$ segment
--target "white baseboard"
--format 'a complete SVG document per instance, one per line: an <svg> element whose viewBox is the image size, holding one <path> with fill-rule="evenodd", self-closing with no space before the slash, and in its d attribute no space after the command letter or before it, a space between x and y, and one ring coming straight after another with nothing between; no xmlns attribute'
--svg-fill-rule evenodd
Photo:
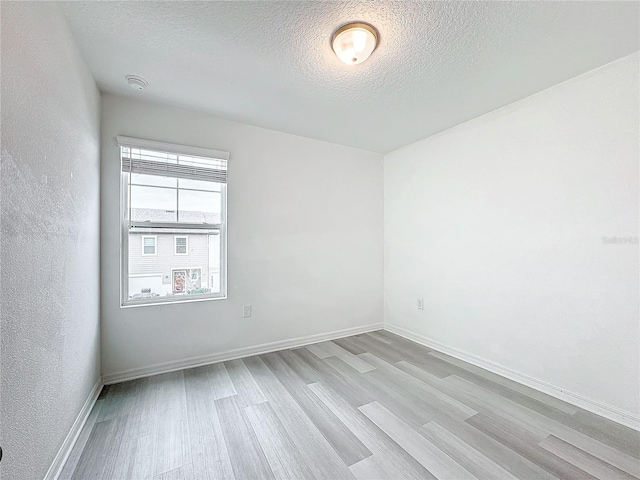
<svg viewBox="0 0 640 480"><path fill-rule="evenodd" d="M57 454L43 480L56 480L60 474L90 414L98 398L103 386L102 378L99 378L88 397Z"/></svg>
<svg viewBox="0 0 640 480"><path fill-rule="evenodd" d="M633 429L640 431L640 416L620 409L607 404L590 399L557 386L511 369L495 362L480 357L471 353L445 345L437 341L427 337L397 326L385 324L384 329L412 341L494 373L524 385L598 415Z"/></svg>
<svg viewBox="0 0 640 480"><path fill-rule="evenodd" d="M292 348L353 335L379 330L383 328L382 322L369 325L356 327L329 332L245 347L217 353L193 357L170 362L161 363L113 374L103 375L103 383L107 385L179 370L231 360L250 356L263 354L285 349Z"/></svg>

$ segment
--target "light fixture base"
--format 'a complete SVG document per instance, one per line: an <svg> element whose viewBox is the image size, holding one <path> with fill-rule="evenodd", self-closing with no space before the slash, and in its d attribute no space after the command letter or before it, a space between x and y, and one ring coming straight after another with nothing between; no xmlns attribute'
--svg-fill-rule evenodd
<svg viewBox="0 0 640 480"><path fill-rule="evenodd" d="M331 38L331 46L338 58L346 64L351 65L355 65L364 62L378 46L379 40L379 33L377 29L368 23L362 22L351 22L342 26L335 31Z"/></svg>

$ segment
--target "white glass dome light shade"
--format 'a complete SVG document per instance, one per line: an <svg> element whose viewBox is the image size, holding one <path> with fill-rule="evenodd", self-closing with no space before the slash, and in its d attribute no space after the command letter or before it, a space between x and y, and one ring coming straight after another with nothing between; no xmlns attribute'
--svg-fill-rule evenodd
<svg viewBox="0 0 640 480"><path fill-rule="evenodd" d="M339 28L332 36L332 47L338 58L347 65L355 65L364 62L371 54L377 46L378 40L378 31L372 26L365 23L350 23Z"/></svg>

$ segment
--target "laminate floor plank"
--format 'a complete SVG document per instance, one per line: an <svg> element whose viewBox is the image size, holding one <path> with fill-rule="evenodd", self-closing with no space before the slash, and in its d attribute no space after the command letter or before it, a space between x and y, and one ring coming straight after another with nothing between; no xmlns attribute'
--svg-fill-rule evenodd
<svg viewBox="0 0 640 480"><path fill-rule="evenodd" d="M516 383L475 367L465 368L460 367L466 362L460 362L451 364L458 367L453 375L466 380L474 384L530 409L549 417L557 421L567 423L578 410L578 407L573 407L559 400L539 392L535 395L530 395L523 393L529 390L533 390L525 386L515 387ZM436 358L446 358L447 356L442 355ZM430 355L434 355L439 352L430 352ZM478 373L480 371L485 372L482 375Z"/></svg>
<svg viewBox="0 0 640 480"><path fill-rule="evenodd" d="M537 444L527 441L526 437L518 426L501 418L481 413L465 421L472 425L510 448L560 479L573 480L593 480L595 477L580 469L574 465L551 453L545 450Z"/></svg>
<svg viewBox="0 0 640 480"><path fill-rule="evenodd" d="M274 479L275 477L250 421L244 410L233 395L215 400L216 408L219 412L219 416L225 443L230 455L231 462L235 478L240 479Z"/></svg>
<svg viewBox="0 0 640 480"><path fill-rule="evenodd" d="M374 345L376 350L387 353L391 353L401 360L416 362L430 361L433 357L426 355L432 351L431 350L421 345L406 341L391 341L387 339L387 344L380 336L376 337L369 334L364 334L363 337L370 345ZM448 365L442 364L446 369L441 375L449 375ZM369 352L375 354L375 351Z"/></svg>
<svg viewBox="0 0 640 480"><path fill-rule="evenodd" d="M465 395L477 404L482 405L478 410L484 413L493 414L499 417L504 417L522 429L527 435L527 442L536 443L547 437L551 432L545 425L538 423L529 413L535 413L509 400L494 394L490 391L476 385L462 378L453 375L443 380L441 384L449 386L451 392L453 390L460 392L461 397Z"/></svg>
<svg viewBox="0 0 640 480"><path fill-rule="evenodd" d="M260 356L266 364L313 423L348 467L372 455L371 453L349 429L342 423L340 419L315 396L278 355L273 353Z"/></svg>
<svg viewBox="0 0 640 480"><path fill-rule="evenodd" d="M330 341L329 341L307 346L308 350L310 351L320 358L323 359L333 356L339 358L356 370L361 373L364 373L374 369L374 367L368 364L360 358L354 355L349 351Z"/></svg>
<svg viewBox="0 0 640 480"><path fill-rule="evenodd" d="M500 385L513 391L522 393L531 399L535 399L551 407L569 414L575 413L578 408L560 400L473 365L437 351L413 343L406 339L402 339L395 343L397 347L404 349L412 354L405 360L421 367L441 378L454 374L472 381L476 381L481 378L487 381L491 381L494 385Z"/></svg>
<svg viewBox="0 0 640 480"><path fill-rule="evenodd" d="M349 340L349 337L345 338L332 340L333 342L354 355L358 355L367 352L363 348L359 347Z"/></svg>
<svg viewBox="0 0 640 480"><path fill-rule="evenodd" d="M463 362L452 359L458 365L467 365L469 369L461 369L455 372L455 377L463 379L470 383L489 391L494 395L518 404L553 420L579 430L594 434L596 438L605 438L607 442L622 447L629 447L635 443L636 446L640 445L640 433L635 432L636 436L628 434L634 431L610 421L602 422L602 418L598 417L598 428L590 430L588 426L588 416L584 417L584 411L552 397L541 392L528 396L525 392L536 391L523 385L519 385L512 381ZM429 354L442 358L452 358L438 352L433 352ZM626 437L623 441L614 432L626 432ZM606 422L617 426L619 428L605 428ZM622 449L626 454L633 450L637 452L638 449ZM398 368L405 370L406 366L398 365ZM485 374L478 374L481 370Z"/></svg>
<svg viewBox="0 0 640 480"><path fill-rule="evenodd" d="M376 350L383 351L390 350L394 353L394 357L389 359L382 357L372 350L371 353L391 363L395 363L403 361L413 364L427 371L438 378L445 378L450 375L458 373L464 370L457 366L431 355L432 350L418 344L409 341L405 339L401 339L390 344L387 348L382 348L379 344Z"/></svg>
<svg viewBox="0 0 640 480"><path fill-rule="evenodd" d="M439 352L431 351L431 355L459 366L470 372L471 376L464 375L464 378L495 393L499 393L503 397L511 400L561 423L588 436L605 443L632 457L640 459L640 432L603 418L538 391Z"/></svg>
<svg viewBox="0 0 640 480"><path fill-rule="evenodd" d="M245 407L265 402L267 401L262 391L242 361L241 359L225 362L226 369L237 393L238 397L237 399L240 404Z"/></svg>
<svg viewBox="0 0 640 480"><path fill-rule="evenodd" d="M338 393L322 383L318 382L307 386L311 391L340 418L343 423L354 433L373 454L370 458L377 457L376 463L383 463L394 471L401 472L401 476L392 476L387 478L403 478L417 480L431 479L436 478L396 443L374 423L357 408L350 405ZM350 470L354 473L358 472L362 473L368 471L372 464L364 459L359 467Z"/></svg>
<svg viewBox="0 0 640 480"><path fill-rule="evenodd" d="M414 343L409 341L403 337L402 337L387 330L382 329L380 330L374 331L379 335L384 337L390 341L391 341L395 343L403 342L407 342Z"/></svg>
<svg viewBox="0 0 640 480"><path fill-rule="evenodd" d="M392 464L374 455L349 466L349 468L353 475L359 480L386 480L407 478L403 474L403 472L399 470Z"/></svg>
<svg viewBox="0 0 640 480"><path fill-rule="evenodd" d="M116 416L106 420L95 424L76 466L72 478L74 480L101 479L108 480L112 478L112 474L115 468L115 462L127 421L127 417Z"/></svg>
<svg viewBox="0 0 640 480"><path fill-rule="evenodd" d="M270 404L268 402L254 405L246 408L245 411L253 427L263 451L274 474L275 478L295 480L316 478L310 467L305 463L301 461L302 455L295 441L290 436Z"/></svg>
<svg viewBox="0 0 640 480"><path fill-rule="evenodd" d="M394 349L392 345L386 344L373 338L368 337L363 334L345 338L343 342L354 346L361 349L365 352L371 353L388 362L393 363L405 359L405 352L401 352Z"/></svg>
<svg viewBox="0 0 640 480"><path fill-rule="evenodd" d="M157 376L157 410L155 432L154 475L158 475L175 469L191 462L191 449L188 424L184 371L165 373Z"/></svg>
<svg viewBox="0 0 640 480"><path fill-rule="evenodd" d="M439 378L444 378L459 373L464 376L464 370L454 365L450 364L431 355L412 354L404 356L408 362L417 366L430 373L430 374Z"/></svg>
<svg viewBox="0 0 640 480"><path fill-rule="evenodd" d="M315 355L319 358L323 359L334 355L329 348L329 342L322 342L315 344L307 345L306 348Z"/></svg>
<svg viewBox="0 0 640 480"><path fill-rule="evenodd" d="M347 466L338 454L297 403L282 384L259 356L255 356L244 359L245 363L261 388L273 409L285 428L288 434L299 442L299 449L305 461L313 470L318 479L354 478Z"/></svg>
<svg viewBox="0 0 640 480"><path fill-rule="evenodd" d="M560 404L551 405L552 402L540 400L544 394L541 394L535 398L529 396L516 390L470 372L468 375L463 374L463 378L475 384L498 394L502 397L548 417L562 423L568 423L574 414L567 412L568 407L561 409L555 408ZM577 412L577 406L573 411Z"/></svg>
<svg viewBox="0 0 640 480"><path fill-rule="evenodd" d="M328 348L335 357L342 359L346 363L356 370L361 373L365 373L375 369L375 367L369 364L364 360L360 357L355 355L339 346L333 342L329 342Z"/></svg>
<svg viewBox="0 0 640 480"><path fill-rule="evenodd" d="M624 471L637 478L640 478L640 461L635 458L620 451L613 447L591 437L563 425L555 424L551 424L549 429L553 435L578 448Z"/></svg>
<svg viewBox="0 0 640 480"><path fill-rule="evenodd" d="M443 378L439 378L421 368L403 361L396 364L398 368L456 400L479 412L492 413L498 413L506 416L517 425L527 434L530 442L535 443L545 438L550 432L539 425L526 414L527 409L494 394L454 375ZM440 415L439 420L447 421Z"/></svg>
<svg viewBox="0 0 640 480"><path fill-rule="evenodd" d="M460 480L467 479L477 479L474 475L463 467L404 422L377 402L360 407L361 411L375 423L382 430L437 478L442 479Z"/></svg>
<svg viewBox="0 0 640 480"><path fill-rule="evenodd" d="M340 359L336 357L329 357L324 361L347 378L354 384L358 384L367 391L367 395L369 399L369 403L377 401L385 406L416 428L418 428L429 421L433 420L431 410L424 408L425 402L418 400L413 396L406 395L406 390L393 383L387 383L385 378L381 378L376 371L369 372L365 374L360 374L355 372Z"/></svg>
<svg viewBox="0 0 640 480"><path fill-rule="evenodd" d="M214 364L197 367L195 368L196 372L201 372L207 376L211 385L211 394L215 400L238 394L233 382L223 362Z"/></svg>
<svg viewBox="0 0 640 480"><path fill-rule="evenodd" d="M442 377L437 376L432 372L424 368L415 365L410 362L404 360L394 364L396 368L397 368L412 376L426 384L439 388L441 388L443 384L442 381Z"/></svg>
<svg viewBox="0 0 640 480"><path fill-rule="evenodd" d="M436 446L467 470L479 478L484 479L492 479L517 480L515 476L454 435L436 422L429 422L420 432Z"/></svg>
<svg viewBox="0 0 640 480"><path fill-rule="evenodd" d="M218 410L211 391L211 384L208 379L206 373L193 369L185 371L185 381L188 423L191 445L191 455L192 461L191 466L195 478L201 480L234 479L233 468L223 433ZM239 403L242 397L238 396Z"/></svg>
<svg viewBox="0 0 640 480"><path fill-rule="evenodd" d="M155 436L157 424L157 409L155 408L157 400L157 376L130 381L131 391L121 406L121 412L127 419L120 446L118 450L112 479L133 478L144 480L151 480L154 475Z"/></svg>
<svg viewBox="0 0 640 480"><path fill-rule="evenodd" d="M623 471L618 469L607 463L552 435L541 442L539 445L550 452L601 480L631 480L635 478Z"/></svg>
<svg viewBox="0 0 640 480"><path fill-rule="evenodd" d="M59 480L241 480L276 479L317 480L368 479L420 480L476 478L480 479L519 480L640 480L640 432L386 331L381 330L305 346L157 375L112 385L103 388L59 476Z"/></svg>
<svg viewBox="0 0 640 480"><path fill-rule="evenodd" d="M187 464L154 477L153 480L194 480L199 477L194 476L193 464Z"/></svg>
<svg viewBox="0 0 640 480"><path fill-rule="evenodd" d="M157 424L156 419L159 411L158 402L164 401L162 397L158 392L158 386L162 377L160 376L154 376L137 380L139 387L139 393L137 399L136 409L132 413L133 421L138 422L138 436L145 436L151 434L155 434L155 428Z"/></svg>
<svg viewBox="0 0 640 480"><path fill-rule="evenodd" d="M505 378L476 366L442 353L435 351L430 351L430 355L457 366L474 374L480 377L519 393L526 397L537 400L551 407L572 415L580 409L554 397L550 396L526 386Z"/></svg>
<svg viewBox="0 0 640 480"><path fill-rule="evenodd" d="M504 412L509 419L523 425L531 432L546 432L553 435L634 476L640 477L640 461L636 458L626 454L617 449L554 420L504 398L500 398L485 389L453 375L442 382L455 385L458 389L470 392L474 392L487 398L491 397L494 405L494 415L498 412Z"/></svg>
<svg viewBox="0 0 640 480"><path fill-rule="evenodd" d="M370 345L383 352L393 352L400 360L413 361L417 359L428 361L431 357L427 355L432 350L424 346L407 340L400 337L395 337L395 339L386 344L378 338L374 337L369 334L362 334L359 338L369 342ZM373 350L369 352L376 354Z"/></svg>
<svg viewBox="0 0 640 480"><path fill-rule="evenodd" d="M154 467L155 435L151 434L139 436L134 433L136 427L130 428L127 423L120 447L118 451L112 476L113 480L125 479L150 480L154 478Z"/></svg>
<svg viewBox="0 0 640 480"><path fill-rule="evenodd" d="M314 383L321 380L323 377L319 371L306 362L304 360L299 354L302 349L294 349L292 350L286 350L275 352L296 374L300 379L300 380L306 384ZM322 362L318 362L319 365Z"/></svg>
<svg viewBox="0 0 640 480"><path fill-rule="evenodd" d="M429 404L429 408L436 411L440 414L450 415L456 418L465 419L476 414L476 411L463 403L424 383L393 365L382 360L369 353L359 355L370 364L375 366L377 372L370 375L377 375L386 382L395 384L406 392L407 395L412 395Z"/></svg>
<svg viewBox="0 0 640 480"><path fill-rule="evenodd" d="M613 447L631 456L640 460L640 431L632 429L584 410L580 409L577 413L563 420L562 423L573 429Z"/></svg>
<svg viewBox="0 0 640 480"><path fill-rule="evenodd" d="M363 384L352 381L351 377L355 372L351 369L345 374L340 373L324 361L320 360L306 348L301 348L292 352L293 355L310 368L317 372L318 376L318 381L321 380L335 390L341 392L341 396L347 400L352 405L356 407L369 403L375 399L375 398Z"/></svg>
<svg viewBox="0 0 640 480"><path fill-rule="evenodd" d="M447 431L462 441L471 446L519 479L530 480L555 480L558 478L526 458L520 455L505 445L466 422L449 420L444 424Z"/></svg>
<svg viewBox="0 0 640 480"><path fill-rule="evenodd" d="M381 331L372 331L374 332L369 332L365 334L367 336L375 339L386 344L391 345L394 343L394 340L390 339L385 336L381 334Z"/></svg>

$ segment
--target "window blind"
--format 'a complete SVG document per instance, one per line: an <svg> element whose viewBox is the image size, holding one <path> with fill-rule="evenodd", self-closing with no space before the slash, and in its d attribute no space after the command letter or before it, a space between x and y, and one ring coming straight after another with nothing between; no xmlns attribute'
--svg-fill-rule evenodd
<svg viewBox="0 0 640 480"><path fill-rule="evenodd" d="M194 147L189 147L145 140L132 139L128 137L116 137L117 142L121 149L121 163L123 172L160 176L221 183L227 183L227 161L230 153L215 150L211 150Z"/></svg>

